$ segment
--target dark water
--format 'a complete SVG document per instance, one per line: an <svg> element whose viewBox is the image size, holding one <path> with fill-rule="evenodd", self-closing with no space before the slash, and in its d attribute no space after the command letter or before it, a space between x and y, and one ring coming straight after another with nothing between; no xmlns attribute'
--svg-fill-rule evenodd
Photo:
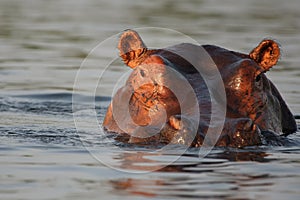
<svg viewBox="0 0 300 200"><path fill-rule="evenodd" d="M80 66L91 50L101 42L127 28L142 27L162 27L176 30L188 35L202 44L209 43L244 52L248 52L264 38L274 38L280 43L283 53L281 60L268 74L280 91L294 114L300 115L300 67L300 6L298 0L276 1L259 0L241 1L161 1L102 1L90 0L86 1L56 0L51 1L41 0L1 0L0 5L0 175L0 199L203 199L300 199L300 174L300 132L289 136L290 146L265 146L240 149L216 148L204 159L198 159L198 149L189 149L179 158L182 147L173 147L163 153L150 148L122 145L105 136L100 127L95 128L90 124L96 118L101 125L115 82L126 72L119 59L115 60L117 52L111 54L110 50L116 50L113 42L104 43L98 52L91 56L85 69L80 78L80 87L76 87L76 104L72 103L72 93L76 75ZM165 29L141 29L147 44L158 46L182 41L181 36ZM99 69L104 69L111 60L112 62L99 83ZM96 90L95 83L99 84Z"/></svg>

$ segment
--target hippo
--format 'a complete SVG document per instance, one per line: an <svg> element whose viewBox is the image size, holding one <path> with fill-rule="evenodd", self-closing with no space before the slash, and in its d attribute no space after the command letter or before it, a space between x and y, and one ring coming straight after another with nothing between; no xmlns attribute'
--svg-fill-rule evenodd
<svg viewBox="0 0 300 200"><path fill-rule="evenodd" d="M214 63L221 78L225 96L218 99L225 104L224 118L219 135L215 135L216 141L212 138L212 144L217 146L240 147L259 145L265 144L269 137L263 135L272 135L276 137L283 137L295 132L298 129L293 115L274 84L264 74L275 65L280 57L280 47L276 41L268 39L264 40L248 54L236 52L212 45L198 45L187 43L183 43L160 49L148 49L138 33L133 30L126 30L121 34L118 45L119 54L125 64L133 69L124 86L116 92L107 110L103 123L104 130L108 133L113 133L122 141L134 144L176 144L187 145L191 147L201 147L205 139L210 140L207 133L211 123L213 101L207 83L199 71L190 61L181 55L180 51L191 57L205 51ZM203 67L210 69L210 63Z"/></svg>

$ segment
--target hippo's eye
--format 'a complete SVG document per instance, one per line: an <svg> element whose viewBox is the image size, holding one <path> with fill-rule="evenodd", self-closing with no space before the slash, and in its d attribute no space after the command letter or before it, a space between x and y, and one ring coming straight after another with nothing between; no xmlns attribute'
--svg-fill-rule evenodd
<svg viewBox="0 0 300 200"><path fill-rule="evenodd" d="M144 70L140 70L140 73L142 77L145 77L145 73Z"/></svg>
<svg viewBox="0 0 300 200"><path fill-rule="evenodd" d="M257 75L255 79L255 83L256 87L261 88L263 87L262 79L261 75Z"/></svg>

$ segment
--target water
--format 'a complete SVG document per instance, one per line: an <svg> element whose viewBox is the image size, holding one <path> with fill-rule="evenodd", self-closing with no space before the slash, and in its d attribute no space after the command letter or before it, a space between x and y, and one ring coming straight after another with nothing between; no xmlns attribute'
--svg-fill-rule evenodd
<svg viewBox="0 0 300 200"><path fill-rule="evenodd" d="M115 0L107 1L90 0L86 1L56 0L52 1L40 0L1 0L0 5L0 163L0 199L190 199L199 199L203 198L220 199L299 199L300 175L300 131L288 137L293 142L290 146L274 147L256 147L243 149L215 148L207 158L201 160L197 157L198 149L190 149L178 160L167 166L165 164L177 157L181 147L175 147L162 155L151 148L123 145L106 137L100 128L98 132L87 126L92 119L94 108L90 105L99 69L103 69L110 60L116 56L104 51L91 58L77 95L79 101L74 107L74 111L86 127L81 130L76 130L73 117L72 102L72 94L76 73L83 60L98 43L127 28L142 27L161 27L177 30L193 38L202 44L214 44L239 51L248 52L264 38L274 38L280 43L283 53L281 60L268 74L280 91L294 114L300 114L299 70L300 34L299 0L275 1L260 0L240 1L210 1L206 0L186 2L158 1L132 1L120 2ZM117 58L108 70L96 93L96 104L97 118L100 123L103 119L115 79L119 78L126 70ZM146 43L158 46L165 42L181 41L178 37L162 30L145 32ZM112 168L120 168L128 172L119 171Z"/></svg>

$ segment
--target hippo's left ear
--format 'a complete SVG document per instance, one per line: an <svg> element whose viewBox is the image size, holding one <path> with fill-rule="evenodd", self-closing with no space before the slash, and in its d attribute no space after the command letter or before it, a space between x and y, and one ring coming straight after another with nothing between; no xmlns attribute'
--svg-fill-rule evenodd
<svg viewBox="0 0 300 200"><path fill-rule="evenodd" d="M121 56L123 60L129 67L134 68L138 65L139 57L147 50L146 46L137 32L129 29L122 33L122 34L119 40L118 48L120 52L120 56Z"/></svg>
<svg viewBox="0 0 300 200"><path fill-rule="evenodd" d="M253 49L251 53L249 55L261 68L262 66L262 72L266 72L267 71L273 66L276 64L280 56L280 50L279 46L275 41L271 40L263 40L257 47Z"/></svg>

